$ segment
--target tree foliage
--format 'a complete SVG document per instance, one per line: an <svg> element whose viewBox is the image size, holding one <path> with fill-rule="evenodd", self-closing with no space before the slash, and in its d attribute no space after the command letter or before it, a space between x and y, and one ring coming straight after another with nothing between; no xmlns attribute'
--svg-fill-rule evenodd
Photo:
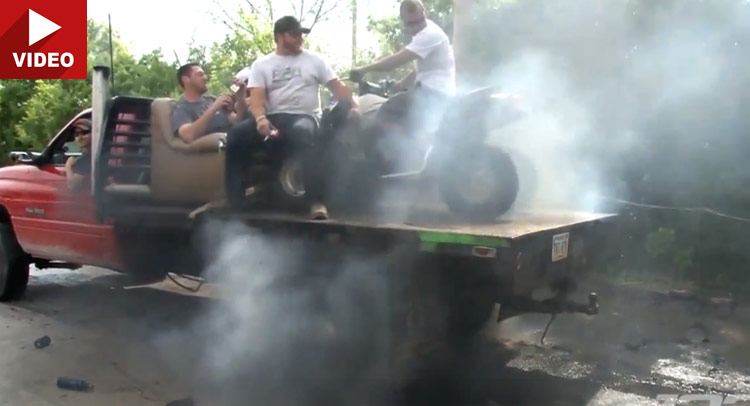
<svg viewBox="0 0 750 406"><path fill-rule="evenodd" d="M176 97L179 93L175 75L178 63L166 61L161 51L157 49L137 57L122 43L117 32L113 33L112 45L113 65L110 56L109 33L106 25L89 20L87 33L88 45L88 76L86 80L0 80L0 153L5 157L10 150L25 149L39 150L76 114L90 105L91 89L91 72L95 65L112 66L114 71L111 95L122 95L152 97ZM209 46L190 47L188 61L200 63L209 75L209 88L216 93L226 92L232 75L261 55L271 52L273 45L272 31L269 25L260 21L255 17L240 12L244 29L235 28L221 41Z"/></svg>
<svg viewBox="0 0 750 406"><path fill-rule="evenodd" d="M91 72L95 65L111 66L108 28L89 19L87 26L88 76L87 80L43 80L29 81L3 80L0 92L0 104L10 105L7 115L4 108L0 117L0 137L4 156L10 150L18 148L27 149L38 149L45 145L72 116L89 106L91 91ZM164 61L160 51L156 50L139 58L135 57L120 40L117 33L113 33L112 53L114 58L114 86L111 90L113 95L129 95L153 97L173 94L175 88L174 65Z"/></svg>
<svg viewBox="0 0 750 406"><path fill-rule="evenodd" d="M215 43L210 49L208 58L203 57L204 62L203 67L209 74L210 79L209 84L210 91L217 94L226 92L234 74L244 67L250 66L258 57L270 53L275 48L274 43L272 27L268 22L261 21L258 17L247 14L241 10L236 17L242 21L239 25L234 26L231 31L221 43Z"/></svg>
<svg viewBox="0 0 750 406"><path fill-rule="evenodd" d="M339 11L347 8L342 0L289 0L286 9L279 7L278 3L271 0L245 0L240 3L239 13L235 9L227 8L215 0L216 10L213 16L214 20L222 24L232 31L246 31L252 35L254 27L247 25L246 16L253 16L260 24L271 25L274 21L282 16L282 11L287 10L307 27L312 28L320 22L326 21L335 15Z"/></svg>

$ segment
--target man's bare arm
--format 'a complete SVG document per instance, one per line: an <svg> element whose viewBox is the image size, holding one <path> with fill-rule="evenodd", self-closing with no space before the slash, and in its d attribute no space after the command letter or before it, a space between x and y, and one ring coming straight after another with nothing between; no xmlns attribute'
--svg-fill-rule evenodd
<svg viewBox="0 0 750 406"><path fill-rule="evenodd" d="M234 82L238 87L238 89L234 96L235 103L235 107L234 112L230 115L229 120L232 125L235 125L239 122L247 118L249 111L249 106L248 101L245 97L246 91L247 90L245 81L238 80Z"/></svg>
<svg viewBox="0 0 750 406"><path fill-rule="evenodd" d="M230 122L234 125L248 117L249 108L245 98L240 96L235 104L235 111L230 117ZM234 122L231 120L234 119Z"/></svg>
<svg viewBox="0 0 750 406"><path fill-rule="evenodd" d="M66 162L65 168L66 174L66 180L69 190L75 192L80 191L85 182L87 176L76 174L73 170L73 166L77 159L83 159L81 158L70 157Z"/></svg>
<svg viewBox="0 0 750 406"><path fill-rule="evenodd" d="M256 122L256 127L258 134L264 137L274 137L278 135L278 132L274 133L274 128L270 121L266 116L267 112L266 101L266 88L251 88L250 106L250 110L254 117Z"/></svg>
<svg viewBox="0 0 750 406"><path fill-rule="evenodd" d="M362 73L375 72L388 72L407 64L417 59L419 55L407 49L404 49L395 54L382 59L379 61L369 65L355 69L354 70Z"/></svg>
<svg viewBox="0 0 750 406"><path fill-rule="evenodd" d="M326 84L327 88L331 91L336 98L340 100L345 100L350 103L353 109L358 109L359 107L357 100L354 98L353 93L350 88L345 85L340 79L333 79Z"/></svg>
<svg viewBox="0 0 750 406"><path fill-rule="evenodd" d="M251 88L250 105L250 111L257 121L258 117L263 117L267 114L266 105L266 88Z"/></svg>
<svg viewBox="0 0 750 406"><path fill-rule="evenodd" d="M186 143L191 143L204 135L207 130L211 120L218 110L226 106L231 105L232 98L222 94L195 122L182 125L178 130L179 137Z"/></svg>

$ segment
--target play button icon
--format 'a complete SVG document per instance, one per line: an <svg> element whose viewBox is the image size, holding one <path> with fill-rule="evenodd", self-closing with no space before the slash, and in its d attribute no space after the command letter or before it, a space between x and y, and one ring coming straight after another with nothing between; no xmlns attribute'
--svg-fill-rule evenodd
<svg viewBox="0 0 750 406"><path fill-rule="evenodd" d="M87 0L0 0L0 79L87 79Z"/></svg>
<svg viewBox="0 0 750 406"><path fill-rule="evenodd" d="M32 10L28 9L29 14L28 17L29 21L28 36L28 45L30 46L47 37L61 28L60 26Z"/></svg>

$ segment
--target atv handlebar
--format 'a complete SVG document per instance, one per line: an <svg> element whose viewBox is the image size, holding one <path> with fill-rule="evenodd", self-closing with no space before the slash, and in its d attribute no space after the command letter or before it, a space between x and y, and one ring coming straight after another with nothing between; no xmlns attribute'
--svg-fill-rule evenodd
<svg viewBox="0 0 750 406"><path fill-rule="evenodd" d="M383 80L377 83L364 80L356 81L354 82L357 83L359 90L359 95L361 96L367 94L374 94L386 98L390 95L395 84L395 81L391 80Z"/></svg>

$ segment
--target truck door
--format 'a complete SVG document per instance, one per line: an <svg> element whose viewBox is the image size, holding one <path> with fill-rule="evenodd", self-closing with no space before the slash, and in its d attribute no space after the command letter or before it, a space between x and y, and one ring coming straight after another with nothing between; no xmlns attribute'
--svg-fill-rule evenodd
<svg viewBox="0 0 750 406"><path fill-rule="evenodd" d="M75 117L61 130L36 161L34 165L23 165L23 182L18 185L21 190L10 200L8 209L13 220L14 229L19 242L27 253L44 258L121 269L120 260L112 225L98 220L96 205L90 189L85 187L77 191L70 191L66 177L65 163L71 157L81 157L81 151L73 132L73 123L80 118L90 118L92 112L86 111Z"/></svg>

